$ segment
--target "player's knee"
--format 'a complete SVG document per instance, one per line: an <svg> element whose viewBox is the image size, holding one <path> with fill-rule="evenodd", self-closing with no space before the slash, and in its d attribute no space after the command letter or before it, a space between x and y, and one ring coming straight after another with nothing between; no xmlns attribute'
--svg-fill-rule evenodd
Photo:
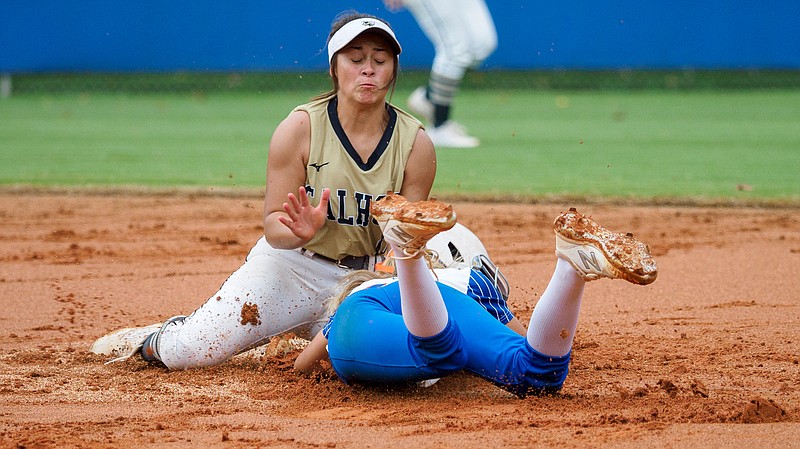
<svg viewBox="0 0 800 449"><path fill-rule="evenodd" d="M475 66L479 65L491 55L495 51L496 47L496 41L494 44L480 47L474 49L473 56L473 65Z"/></svg>
<svg viewBox="0 0 800 449"><path fill-rule="evenodd" d="M543 392L556 392L561 389L568 375L569 369L570 354L559 357L548 356L532 350L531 362L532 362L526 371L525 376L528 384L535 390Z"/></svg>
<svg viewBox="0 0 800 449"><path fill-rule="evenodd" d="M498 43L496 34L487 32L488 33L483 33L475 37L471 44L470 51L474 63L478 64L482 62L492 54L496 50Z"/></svg>
<svg viewBox="0 0 800 449"><path fill-rule="evenodd" d="M462 369L467 365L468 357L463 341L463 337L455 322L451 320L442 332L432 337L422 338L411 335L409 337L410 344L415 350L415 356L421 364L428 367L446 371L457 371Z"/></svg>

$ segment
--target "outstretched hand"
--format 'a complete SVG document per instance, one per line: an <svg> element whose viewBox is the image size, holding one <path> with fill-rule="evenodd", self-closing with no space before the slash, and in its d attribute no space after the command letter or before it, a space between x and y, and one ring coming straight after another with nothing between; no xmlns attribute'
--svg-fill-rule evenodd
<svg viewBox="0 0 800 449"><path fill-rule="evenodd" d="M300 187L296 196L292 193L288 193L288 202L283 203L283 208L287 215L278 217L278 220L289 229L297 237L307 242L312 239L318 230L322 228L327 218L327 212L330 195L330 189L323 189L319 205L316 208L311 206L304 187Z"/></svg>

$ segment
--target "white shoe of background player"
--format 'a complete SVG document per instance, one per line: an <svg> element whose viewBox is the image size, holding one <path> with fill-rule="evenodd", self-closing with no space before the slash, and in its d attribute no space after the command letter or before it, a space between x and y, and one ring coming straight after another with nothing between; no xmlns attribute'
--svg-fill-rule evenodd
<svg viewBox="0 0 800 449"><path fill-rule="evenodd" d="M434 105L427 99L426 92L426 87L422 86L414 90L407 100L407 104L410 111L414 114L422 118L427 123L432 123L434 114Z"/></svg>
<svg viewBox="0 0 800 449"><path fill-rule="evenodd" d="M658 274L657 265L650 253L649 247L635 239L632 234L622 234L614 233L602 227L591 219L577 212L574 208L556 218L554 225L556 237L556 254L570 263L584 280L589 281L602 278L623 279L634 284L645 285L654 282Z"/></svg>
<svg viewBox="0 0 800 449"><path fill-rule="evenodd" d="M480 145L480 140L467 134L466 129L461 125L455 121L449 120L437 127L433 127L434 111L434 105L426 98L426 87L419 87L412 92L407 101L410 111L423 119L429 125L426 132L431 139L435 147L464 148L473 148Z"/></svg>
<svg viewBox="0 0 800 449"><path fill-rule="evenodd" d="M475 137L468 135L463 127L456 122L449 120L439 126L426 128L426 132L433 143L435 147L462 148L474 148L480 146L480 141Z"/></svg>

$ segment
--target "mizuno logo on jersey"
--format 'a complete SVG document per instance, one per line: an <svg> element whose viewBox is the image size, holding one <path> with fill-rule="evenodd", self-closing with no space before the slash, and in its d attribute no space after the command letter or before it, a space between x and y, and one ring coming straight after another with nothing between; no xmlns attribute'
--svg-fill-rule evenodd
<svg viewBox="0 0 800 449"><path fill-rule="evenodd" d="M317 172L319 172L321 168L329 164L329 162L326 162L321 164L315 163L309 164L309 166L315 168Z"/></svg>

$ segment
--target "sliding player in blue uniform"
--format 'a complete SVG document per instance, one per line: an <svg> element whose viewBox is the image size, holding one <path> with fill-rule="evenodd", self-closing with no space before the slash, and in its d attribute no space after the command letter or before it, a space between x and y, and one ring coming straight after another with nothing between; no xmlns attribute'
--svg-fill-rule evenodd
<svg viewBox="0 0 800 449"><path fill-rule="evenodd" d="M440 233L453 227L457 220L451 207L435 200L410 203L398 195L389 195L384 199L373 203L372 212L395 256L396 276L388 279L375 279L364 282L348 293L327 325L298 357L294 366L303 373L323 369L322 361L327 359L341 380L347 383L404 383L437 379L464 369L520 396L560 390L566 376L585 283L600 278L623 279L635 284L646 285L656 280L657 267L646 246L627 234L612 233L573 209L560 215L555 221L557 263L553 276L533 311L527 331L522 335L502 323L482 306L491 297L500 297L501 277L484 253L472 259L487 262L474 264L470 276L471 282L484 288L456 289L435 278L448 270L431 272L426 243ZM445 248L457 249L458 243Z"/></svg>

